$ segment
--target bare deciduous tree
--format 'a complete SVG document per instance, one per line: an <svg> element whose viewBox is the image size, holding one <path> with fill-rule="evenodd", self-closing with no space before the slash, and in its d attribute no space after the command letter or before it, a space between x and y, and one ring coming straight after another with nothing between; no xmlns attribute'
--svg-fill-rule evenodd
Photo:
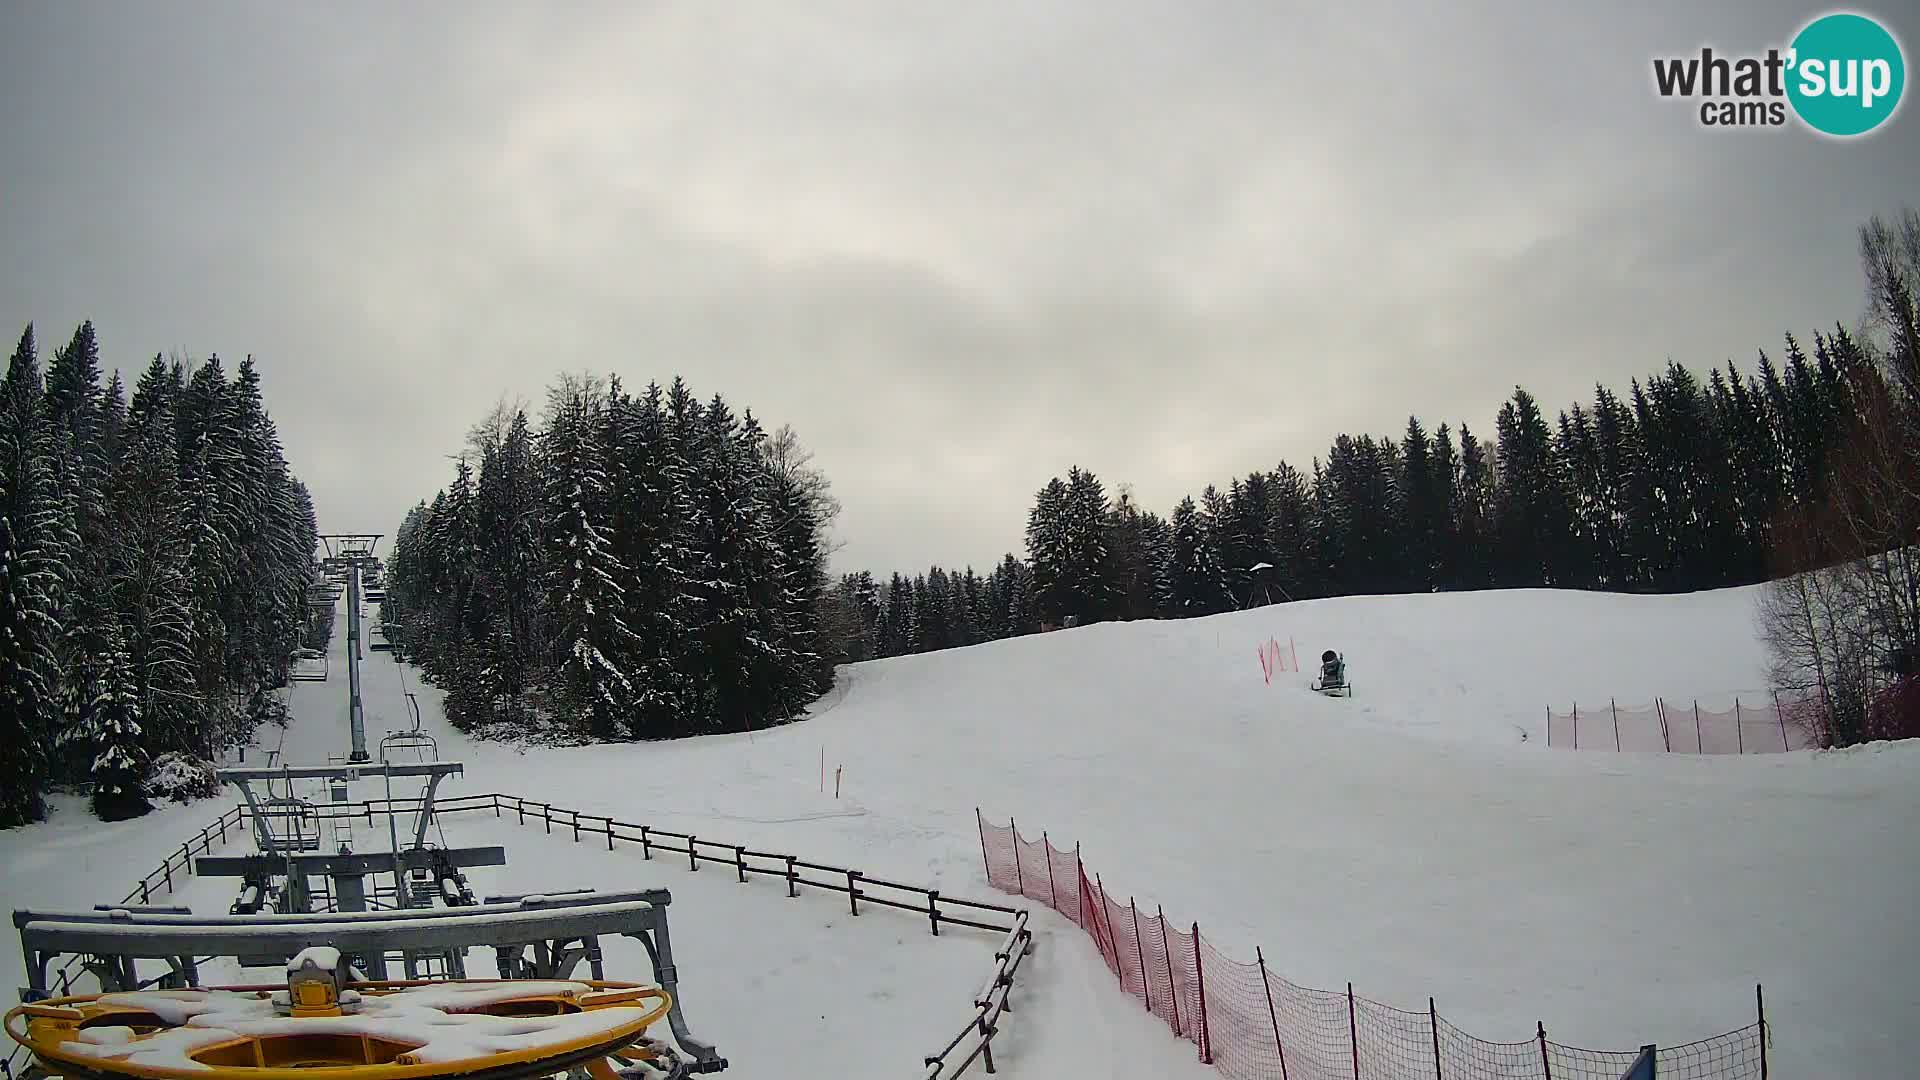
<svg viewBox="0 0 1920 1080"><path fill-rule="evenodd" d="M1876 325L1883 335L1874 363L1849 374L1854 419L1835 453L1823 502L1793 509L1776 533L1775 570L1786 575L1768 586L1761 602L1761 628L1772 652L1772 682L1783 698L1817 703L1800 714L1822 745L1845 745L1863 740L1920 737L1920 716L1914 715L1910 665L1920 645L1920 313L1920 215L1909 209L1895 226L1876 218L1861 228L1861 251Z"/></svg>
<svg viewBox="0 0 1920 1080"><path fill-rule="evenodd" d="M796 433L790 424L783 424L763 443L763 453L769 467L777 474L793 483L808 503L820 528L822 556L829 556L844 546L844 540L828 539L829 529L842 510L841 504L831 492L831 484L823 471L813 464L813 453L802 446Z"/></svg>

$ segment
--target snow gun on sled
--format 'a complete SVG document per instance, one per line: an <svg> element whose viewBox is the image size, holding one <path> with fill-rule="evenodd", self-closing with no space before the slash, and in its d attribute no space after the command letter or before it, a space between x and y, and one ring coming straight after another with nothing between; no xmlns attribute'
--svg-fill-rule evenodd
<svg viewBox="0 0 1920 1080"><path fill-rule="evenodd" d="M1309 688L1314 691L1330 697L1352 697L1352 688L1347 679L1343 656L1332 650L1328 650L1322 653L1319 680Z"/></svg>

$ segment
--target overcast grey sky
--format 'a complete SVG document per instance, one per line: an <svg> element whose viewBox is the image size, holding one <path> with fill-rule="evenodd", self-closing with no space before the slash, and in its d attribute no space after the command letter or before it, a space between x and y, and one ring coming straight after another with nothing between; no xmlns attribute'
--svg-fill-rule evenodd
<svg viewBox="0 0 1920 1080"><path fill-rule="evenodd" d="M1399 433L1408 414L1482 428L1517 382L1555 409L1677 359L1699 370L1861 314L1854 230L1865 217L1920 198L1920 117L1910 101L1887 130L1847 145L1791 129L1705 131L1691 106L1654 97L1652 57L1779 45L1821 8L1784 3L1422 4L1090 0L987 3L258 4L6 2L0 21L0 326L10 336L31 320L47 350L92 317L110 365L135 370L157 351L256 359L292 465L313 489L324 530L393 532L406 508L447 483L465 431L503 395L537 406L559 371L617 372L633 388L678 374L801 434L844 502L839 569L989 565L1020 540L1033 491L1077 462L1164 512L1182 495L1288 459L1304 467L1339 432ZM1920 23L1886 6L1913 66Z"/></svg>

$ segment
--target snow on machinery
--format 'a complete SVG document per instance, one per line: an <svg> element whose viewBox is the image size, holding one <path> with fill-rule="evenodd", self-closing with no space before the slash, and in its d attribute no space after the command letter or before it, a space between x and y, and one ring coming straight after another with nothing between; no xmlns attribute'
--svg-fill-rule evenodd
<svg viewBox="0 0 1920 1080"><path fill-rule="evenodd" d="M615 1046L566 1044L553 1057L510 1055L440 1071L448 1050L415 1046L399 1035L309 1025L310 1029L262 1027L208 1057L195 1052L176 1064L210 1080L294 1080L280 1068L318 1068L337 1080L432 1080L483 1073L491 1080L584 1070L601 1080L615 1080L608 1056L625 1066L651 1063L629 1079L718 1071L727 1066L712 1046L692 1036L682 1014L667 922L670 894L663 889L476 898L464 869L506 863L503 847L438 848L427 843L439 781L462 772L462 763L437 761L222 770L222 779L239 787L258 849L251 855L198 857L195 874L241 878L240 895L224 915L198 915L185 908L101 907L79 912L14 911L29 979L20 1000L54 1010L16 1010L26 1029L8 1020L9 1035L33 1052L41 1075L70 1075L92 1080L171 1080L173 1073L132 1070L90 1057L88 1027L114 1028L112 1045L170 1030L206 1025L186 1014L175 1024L114 1019L157 986L175 998L211 1007L228 1000L204 985L201 971L215 958L231 958L241 969L276 966L318 947L337 951L338 986L362 999L417 987L525 990L526 995L499 997L493 1014L521 1018L579 1012L609 987L655 998L670 1024L678 1050L642 1039L643 1023ZM607 984L601 939L611 934L640 941L654 969L650 985ZM423 777L426 787L417 801L346 803L349 782L375 778ZM61 957L76 958L100 985L101 995L47 1002L53 966ZM340 823L382 814L389 818L390 850L360 851ZM491 948L499 980L475 980L468 975L468 952ZM585 962L592 982L568 985L562 1002L540 986L570 980ZM322 780L330 798L320 801L293 794L295 781ZM207 1033L191 1031L154 1044L157 1053L183 1039L200 1048ZM407 837L397 837L397 819L414 813Z"/></svg>
<svg viewBox="0 0 1920 1080"><path fill-rule="evenodd" d="M728 1062L688 1032L675 993L663 908L670 898L659 889L647 893L523 898L453 915L410 919L369 912L314 920L228 917L201 918L146 909L82 913L16 912L32 984L4 1020L8 1035L33 1055L27 1078L57 1076L94 1080L431 1080L587 1075L597 1080L672 1078L724 1070ZM497 980L389 981L378 971L357 977L348 953L381 956L399 941L426 938L458 948L493 942L503 977ZM198 984L196 956L253 952L285 955L284 989L274 986L208 987ZM608 982L603 976L598 937L608 932L641 939L654 959L658 984ZM48 998L46 973L54 957L83 954L102 982L100 994ZM172 970L158 980L139 981L132 962L141 958L167 960ZM647 1027L665 1017L674 1042L646 1036ZM591 961L592 979L572 978L582 958Z"/></svg>

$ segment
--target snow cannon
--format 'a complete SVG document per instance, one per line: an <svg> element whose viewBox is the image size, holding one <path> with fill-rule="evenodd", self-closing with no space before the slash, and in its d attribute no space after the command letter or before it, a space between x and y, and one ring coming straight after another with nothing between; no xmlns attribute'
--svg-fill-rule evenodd
<svg viewBox="0 0 1920 1080"><path fill-rule="evenodd" d="M1343 656L1333 650L1327 650L1322 653L1319 680L1309 688L1326 696L1352 697L1352 689L1346 675Z"/></svg>
<svg viewBox="0 0 1920 1080"><path fill-rule="evenodd" d="M28 1076L55 1076L86 1080L518 1080L586 1074L594 1080L666 1080L725 1069L726 1061L694 1062L645 1032L673 1006L669 992L660 986L595 980L470 980L346 982L337 949L312 947L289 961L285 989L268 986L150 990L57 998L18 1006L5 1015L6 1033L34 1056Z"/></svg>

